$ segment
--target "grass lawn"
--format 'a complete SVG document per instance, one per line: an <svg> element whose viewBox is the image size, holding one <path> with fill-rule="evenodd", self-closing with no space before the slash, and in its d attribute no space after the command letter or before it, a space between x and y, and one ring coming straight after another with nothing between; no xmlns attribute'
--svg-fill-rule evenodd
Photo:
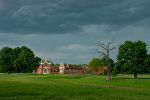
<svg viewBox="0 0 150 100"><path fill-rule="evenodd" d="M13 74L0 73L0 100L41 100L45 99L52 100L100 100L150 100L150 75L138 75L138 78L136 79L133 78L133 75L112 76L112 80L110 81L105 81L106 77L107 76L101 76L81 75L71 75L63 74L65 75L55 74Z"/></svg>

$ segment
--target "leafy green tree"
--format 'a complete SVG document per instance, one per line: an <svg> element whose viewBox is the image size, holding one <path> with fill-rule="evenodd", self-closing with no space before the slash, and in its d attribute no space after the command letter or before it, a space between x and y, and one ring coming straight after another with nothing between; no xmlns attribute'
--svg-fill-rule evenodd
<svg viewBox="0 0 150 100"><path fill-rule="evenodd" d="M21 72L25 73L28 72L29 72L29 70L33 63L34 58L34 54L33 51L30 51L32 50L27 47L23 46L21 48L21 52L18 54L19 58L18 59L20 62L21 68Z"/></svg>
<svg viewBox="0 0 150 100"><path fill-rule="evenodd" d="M61 65L57 63L55 65L57 66Z"/></svg>
<svg viewBox="0 0 150 100"><path fill-rule="evenodd" d="M36 56L36 57L33 58L32 66L30 67L29 72L32 72L34 68L38 65L41 60L41 58L40 58Z"/></svg>
<svg viewBox="0 0 150 100"><path fill-rule="evenodd" d="M137 78L137 74L139 73L143 74L141 73L147 73L148 69L149 69L147 65L148 63L148 59L146 47L147 45L146 43L139 40L134 42L130 41L126 41L122 44L120 44L119 49L119 53L118 51L116 66L115 68L117 73L123 73L130 74L134 74L134 78Z"/></svg>
<svg viewBox="0 0 150 100"><path fill-rule="evenodd" d="M80 64L78 65L85 66L89 66L86 64Z"/></svg>
<svg viewBox="0 0 150 100"><path fill-rule="evenodd" d="M5 73L6 72L15 72L20 73L20 72L24 73L28 72L32 72L32 71L38 64L41 60L39 57L35 57L34 53L33 52L32 50L25 46L23 46L20 48L18 47L13 49L8 47L4 47L0 52L0 71Z"/></svg>
<svg viewBox="0 0 150 100"><path fill-rule="evenodd" d="M12 59L13 63L12 61L13 68L13 72L15 72L19 73L21 70L21 63L20 65L21 61L19 58L19 55L17 55L21 52L21 48L17 47L17 48L12 49Z"/></svg>
<svg viewBox="0 0 150 100"><path fill-rule="evenodd" d="M99 67L102 67L103 65L103 63L101 59L97 58L93 58L92 61L89 62L88 67L92 69L93 71L97 71Z"/></svg>
<svg viewBox="0 0 150 100"><path fill-rule="evenodd" d="M22 69L22 64L21 59L15 59L13 62L13 64L14 72L18 73L23 72Z"/></svg>
<svg viewBox="0 0 150 100"><path fill-rule="evenodd" d="M150 73L150 54L146 55L149 57L147 57L147 61L146 64L147 62L147 67L146 71L149 71L146 73Z"/></svg>
<svg viewBox="0 0 150 100"><path fill-rule="evenodd" d="M2 73L3 71L5 73L9 71L10 72L12 72L13 68L12 63L12 48L8 47L6 47L2 48L2 50L0 52L0 65L1 69L0 67Z"/></svg>
<svg viewBox="0 0 150 100"><path fill-rule="evenodd" d="M21 51L18 55L19 59L18 57L19 63L17 64L20 64L21 68L21 72L25 73L28 72L33 72L31 71L35 68L35 64L36 66L40 61L41 59L39 57L35 57L34 53L32 53L34 52L30 50L32 49L27 48L29 47L23 46L21 47Z"/></svg>

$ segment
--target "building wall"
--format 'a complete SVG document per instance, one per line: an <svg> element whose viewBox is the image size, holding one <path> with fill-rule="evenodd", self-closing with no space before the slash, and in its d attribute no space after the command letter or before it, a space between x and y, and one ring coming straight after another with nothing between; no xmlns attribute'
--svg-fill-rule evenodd
<svg viewBox="0 0 150 100"><path fill-rule="evenodd" d="M41 64L42 65L42 72L44 74L44 72L46 72L47 69L47 74L50 74L51 71L51 64L48 63L48 62L44 62L43 64ZM46 73L45 74L46 74Z"/></svg>
<svg viewBox="0 0 150 100"><path fill-rule="evenodd" d="M59 68L58 70L57 66L53 66L51 69L51 64L50 64L46 62L42 63L37 67L38 68L33 69L33 73L40 74L83 74L87 73L87 69L83 69L79 68L78 69L79 65L73 65L74 67L73 68L71 67L70 69L68 64L64 65L65 64L60 64Z"/></svg>
<svg viewBox="0 0 150 100"><path fill-rule="evenodd" d="M45 63L41 63L37 68L33 69L33 73L40 74L44 74L44 72L47 72L45 74L48 73L46 74L50 74L51 70L51 64L47 63L49 62L43 62Z"/></svg>
<svg viewBox="0 0 150 100"><path fill-rule="evenodd" d="M65 74L83 74L83 73L81 69L65 69Z"/></svg>
<svg viewBox="0 0 150 100"><path fill-rule="evenodd" d="M41 65L40 64L38 67L33 70L33 73L41 74L42 72L41 68L42 69Z"/></svg>
<svg viewBox="0 0 150 100"><path fill-rule="evenodd" d="M59 67L59 74L65 74L65 67L63 63L61 63Z"/></svg>
<svg viewBox="0 0 150 100"><path fill-rule="evenodd" d="M82 69L82 73L85 74L87 73L87 69Z"/></svg>
<svg viewBox="0 0 150 100"><path fill-rule="evenodd" d="M53 66L53 69L51 69L51 74L58 74L59 73L57 67L58 66Z"/></svg>

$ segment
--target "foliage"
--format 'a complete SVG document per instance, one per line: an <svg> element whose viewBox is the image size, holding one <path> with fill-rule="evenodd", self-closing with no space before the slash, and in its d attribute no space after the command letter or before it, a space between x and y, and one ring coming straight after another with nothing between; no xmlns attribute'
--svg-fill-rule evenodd
<svg viewBox="0 0 150 100"><path fill-rule="evenodd" d="M99 67L102 67L103 65L102 60L98 58L93 58L92 61L89 62L88 67L92 69L93 71L97 71Z"/></svg>
<svg viewBox="0 0 150 100"><path fill-rule="evenodd" d="M109 59L111 67L111 72L112 72L115 66L115 65L114 61L110 58ZM102 58L103 65L106 66L107 66L107 59L106 58Z"/></svg>
<svg viewBox="0 0 150 100"><path fill-rule="evenodd" d="M60 64L58 63L54 64L57 66L60 66Z"/></svg>
<svg viewBox="0 0 150 100"><path fill-rule="evenodd" d="M134 74L135 78L138 76L135 76L139 73L148 73L149 69L148 71L149 68L147 64L147 58L148 60L146 46L147 46L146 43L143 42L139 40L134 42L130 41L126 41L122 44L120 44L119 49L119 51L117 57L116 67L115 68L117 73L121 73Z"/></svg>
<svg viewBox="0 0 150 100"><path fill-rule="evenodd" d="M25 46L23 46L20 48L18 47L13 49L9 47L6 47L2 48L1 52L0 50L0 63L1 69L0 71L4 73L9 72L7 71L12 72L20 73L32 72L32 71L37 65L40 61L41 59L39 57L35 57L34 53L33 52L32 50Z"/></svg>
<svg viewBox="0 0 150 100"><path fill-rule="evenodd" d="M86 64L80 64L78 65L85 66L89 66Z"/></svg>
<svg viewBox="0 0 150 100"><path fill-rule="evenodd" d="M144 62L147 64L146 67L147 65L146 69L147 73L150 73L150 54L147 54L147 60Z"/></svg>
<svg viewBox="0 0 150 100"><path fill-rule="evenodd" d="M8 47L4 47L0 52L0 60L1 72L7 73L5 72L12 71L13 70L12 59L12 48Z"/></svg>

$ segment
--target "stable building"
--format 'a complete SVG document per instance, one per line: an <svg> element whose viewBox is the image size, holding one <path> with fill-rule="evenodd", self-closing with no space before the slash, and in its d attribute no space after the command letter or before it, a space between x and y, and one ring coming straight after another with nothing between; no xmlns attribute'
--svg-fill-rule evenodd
<svg viewBox="0 0 150 100"><path fill-rule="evenodd" d="M43 63L41 62L34 70L33 68L33 73L42 74L50 74L51 72L51 63L48 63L45 59L45 62Z"/></svg>
<svg viewBox="0 0 150 100"><path fill-rule="evenodd" d="M66 64L62 64L64 63L60 64L59 68L60 70L60 74L83 74L87 73L87 70L85 66L77 65L69 65L68 63Z"/></svg>
<svg viewBox="0 0 150 100"><path fill-rule="evenodd" d="M83 74L87 73L87 70L85 66L77 65L70 65L67 63L68 64L63 64L63 63L59 65L61 66L55 66L57 65L51 66L51 63L48 63L45 59L45 62L43 63L41 62L34 70L33 68L33 73L38 74Z"/></svg>

